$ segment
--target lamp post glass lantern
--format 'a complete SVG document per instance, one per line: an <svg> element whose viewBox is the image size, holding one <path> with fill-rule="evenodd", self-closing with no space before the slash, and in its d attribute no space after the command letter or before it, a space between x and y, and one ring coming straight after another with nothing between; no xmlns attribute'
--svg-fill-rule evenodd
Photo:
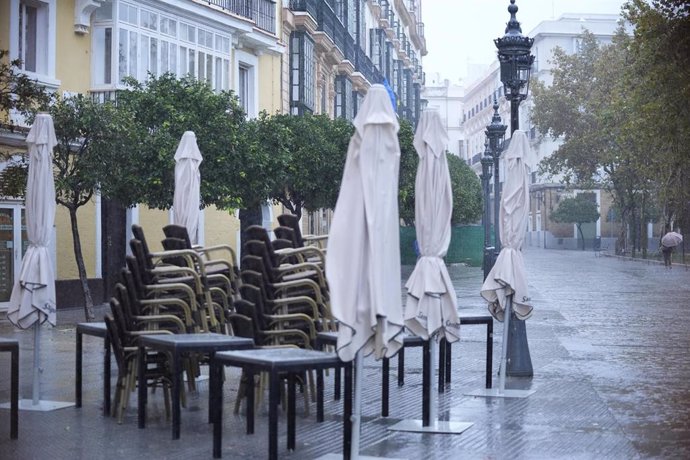
<svg viewBox="0 0 690 460"><path fill-rule="evenodd" d="M519 126L519 105L527 96L529 88L529 81L534 57L530 52L534 40L529 37L522 35L522 29L516 18L518 8L515 4L515 0L511 0L508 10L511 15L506 27L504 36L494 40L500 65L500 77L504 86L505 96L511 103L511 135Z"/></svg>
<svg viewBox="0 0 690 460"><path fill-rule="evenodd" d="M515 4L515 0L511 0L508 9L510 19L506 26L505 35L494 40L500 65L500 77L503 84L506 99L510 101L511 107L511 134L519 128L519 104L526 99L529 88L529 81L534 57L531 53L531 48L534 40L529 37L522 35L522 29L516 17L518 8ZM526 333L525 321L519 320L512 314L510 320L510 326L508 334L508 352L506 372L506 376L527 377L533 377L533 371ZM497 217L500 204L500 195L498 171L496 162L496 167L494 181L496 185L494 201Z"/></svg>

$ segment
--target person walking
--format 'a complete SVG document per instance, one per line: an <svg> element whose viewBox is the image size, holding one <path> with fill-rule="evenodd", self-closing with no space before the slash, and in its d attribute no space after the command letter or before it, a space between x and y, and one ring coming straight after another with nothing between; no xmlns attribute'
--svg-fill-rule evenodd
<svg viewBox="0 0 690 460"><path fill-rule="evenodd" d="M668 247L662 244L661 247L661 251L663 255L664 261L664 266L670 268L668 269L672 269L672 257L673 247Z"/></svg>

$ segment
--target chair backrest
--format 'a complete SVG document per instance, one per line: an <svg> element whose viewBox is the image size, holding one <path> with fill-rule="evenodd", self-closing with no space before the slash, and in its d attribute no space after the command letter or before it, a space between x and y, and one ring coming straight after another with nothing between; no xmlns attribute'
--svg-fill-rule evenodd
<svg viewBox="0 0 690 460"><path fill-rule="evenodd" d="M281 227L282 226L287 227L292 229L294 233L294 238L296 243L296 247L303 247L304 243L299 223L299 219L295 215L289 214L283 214L276 217Z"/></svg>
<svg viewBox="0 0 690 460"><path fill-rule="evenodd" d="M272 269L278 266L277 258L271 256L271 252L263 242L251 239L245 242L243 249L243 254L257 257L261 259L267 270L272 271ZM242 264L244 264L244 256L243 258ZM244 265L240 266L243 270ZM273 278L272 274L270 278Z"/></svg>
<svg viewBox="0 0 690 460"><path fill-rule="evenodd" d="M269 329L268 324L264 315L267 314L263 296L260 288L251 284L243 284L240 288L240 293L242 298L245 302L249 302L252 306L251 311L247 309L246 304L240 307L243 311L239 313L251 316L258 331L264 331Z"/></svg>
<svg viewBox="0 0 690 460"><path fill-rule="evenodd" d="M280 262L279 261L279 257L275 254L273 246L270 238L266 229L260 226L256 225L250 225L245 231L245 235L246 239L245 246L251 241L257 241L263 243L270 257L273 266L278 266Z"/></svg>
<svg viewBox="0 0 690 460"><path fill-rule="evenodd" d="M285 226L278 226L273 229L273 232L277 239L289 241L294 248L299 247L298 242L293 229L289 227Z"/></svg>
<svg viewBox="0 0 690 460"><path fill-rule="evenodd" d="M264 292L267 299L271 300L275 299L275 294L272 285L273 281L268 273L264 263L260 257L249 255L245 255L243 258L243 267L240 275L243 283L247 283L261 288Z"/></svg>
<svg viewBox="0 0 690 460"><path fill-rule="evenodd" d="M192 249L192 244L188 232L187 228L184 226L174 224L170 224L163 227L163 231L166 237L171 238L175 238L183 240L185 246L178 249Z"/></svg>
<svg viewBox="0 0 690 460"><path fill-rule="evenodd" d="M123 340L123 335L112 314L107 313L104 318L108 335L113 353L115 357L118 368L121 373L125 372L126 367L125 358L125 352ZM114 300L115 299L111 299L111 307Z"/></svg>
<svg viewBox="0 0 690 460"><path fill-rule="evenodd" d="M132 230L133 238L141 242L143 252L145 256L149 259L147 263L152 265L151 252L144 234L143 228L136 224L132 224L131 228Z"/></svg>
<svg viewBox="0 0 690 460"><path fill-rule="evenodd" d="M130 242L130 247L132 251L132 254L138 266L144 284L153 284L154 281L150 272L154 267L153 261L152 257L146 255L145 246L139 239L132 239Z"/></svg>
<svg viewBox="0 0 690 460"><path fill-rule="evenodd" d="M177 250L183 250L192 248L183 239L175 237L165 237L161 242L163 246L164 250L168 251ZM174 257L170 258L166 258L166 262L174 265L181 266L187 266L187 263L183 257Z"/></svg>

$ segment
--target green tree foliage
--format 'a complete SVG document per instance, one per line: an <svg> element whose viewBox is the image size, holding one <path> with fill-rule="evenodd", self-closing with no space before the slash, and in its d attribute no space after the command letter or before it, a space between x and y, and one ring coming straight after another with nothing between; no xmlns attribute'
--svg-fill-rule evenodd
<svg viewBox="0 0 690 460"><path fill-rule="evenodd" d="M348 144L353 132L352 123L342 119L331 120L327 115L310 115L298 116L283 114L270 115L262 114L259 118L249 123L247 163L240 167L238 173L245 186L241 187L243 191L243 202L255 204L268 198L282 205L293 214L301 216L303 208L310 211L322 208L333 208L337 199L345 162Z"/></svg>
<svg viewBox="0 0 690 460"><path fill-rule="evenodd" d="M690 182L687 177L690 172L690 107L686 104L690 94L690 5L687 1L671 0L654 0L650 2L635 0L626 4L626 18L635 25L633 40L628 43L631 57L628 78L630 90L630 98L634 105L634 110L640 115L634 119L638 122L631 125L631 130L645 141L649 159L649 173L658 207L662 212L664 225L690 227Z"/></svg>
<svg viewBox="0 0 690 460"><path fill-rule="evenodd" d="M129 151L129 135L135 129L131 115L109 103L101 104L79 95L74 97L59 99L50 108L49 112L53 117L58 143L54 150L55 185L57 203L65 207L69 212L75 258L85 301L85 314L88 321L94 319L93 302L87 280L87 276L82 253L77 214L78 209L88 203L101 185L105 191L111 187L113 182L124 180L122 166L123 152Z"/></svg>
<svg viewBox="0 0 690 460"><path fill-rule="evenodd" d="M35 80L33 80L20 71L21 60L19 59L8 61L8 51L0 49L0 117L7 117L10 110L15 110L25 115L29 115L39 110L45 110L51 101L51 95Z"/></svg>
<svg viewBox="0 0 690 460"><path fill-rule="evenodd" d="M194 131L203 160L200 166L202 207L215 204L222 208L236 208L240 203L233 181L228 180L227 172L237 167L238 151L244 140L245 116L235 96L230 92L215 93L206 82L187 77L180 79L169 73L157 77L150 75L148 80L142 83L127 79L128 89L118 93L118 107L132 114L136 127L131 138L136 141L128 155L123 156L126 170L132 173L128 182L113 190L109 197L118 199L124 205L143 203L153 208L166 209L172 205L174 190L174 154L184 131Z"/></svg>
<svg viewBox="0 0 690 460"><path fill-rule="evenodd" d="M446 153L453 197L453 211L451 221L453 225L473 223L482 216L482 194L480 180L468 165L456 155ZM398 136L401 151L399 189L399 209L400 217L405 225L414 225L415 205L415 183L419 157L413 144L414 134L412 124L402 119Z"/></svg>
<svg viewBox="0 0 690 460"><path fill-rule="evenodd" d="M579 194L573 198L566 198L562 200L555 211L551 214L551 218L554 222L561 223L571 223L576 225L579 234L582 239L582 249L585 250L585 241L581 226L585 223L596 222L600 216L597 205L592 199L591 194Z"/></svg>
<svg viewBox="0 0 690 460"><path fill-rule="evenodd" d="M400 128L398 133L398 137L401 154L400 161L399 184L399 211L400 219L407 225L414 225L415 201L415 185L416 173L419 161L419 157L413 144L414 138L414 127L406 120L400 120Z"/></svg>
<svg viewBox="0 0 690 460"><path fill-rule="evenodd" d="M451 222L454 225L467 224L473 223L481 218L482 210L482 196L481 181L471 168L458 156L448 153L447 157L453 195L453 211Z"/></svg>

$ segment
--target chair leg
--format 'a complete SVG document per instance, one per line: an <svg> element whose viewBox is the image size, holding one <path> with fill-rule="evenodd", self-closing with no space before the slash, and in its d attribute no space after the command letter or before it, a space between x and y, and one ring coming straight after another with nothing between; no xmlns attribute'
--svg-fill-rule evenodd
<svg viewBox="0 0 690 460"><path fill-rule="evenodd" d="M163 387L164 401L166 416L166 421L170 420L171 408L171 391L170 384L166 382L163 382L162 385Z"/></svg>
<svg viewBox="0 0 690 460"><path fill-rule="evenodd" d="M234 414L239 414L240 409L242 400L246 395L246 393L250 387L247 377L243 369L241 376L234 408Z"/></svg>

